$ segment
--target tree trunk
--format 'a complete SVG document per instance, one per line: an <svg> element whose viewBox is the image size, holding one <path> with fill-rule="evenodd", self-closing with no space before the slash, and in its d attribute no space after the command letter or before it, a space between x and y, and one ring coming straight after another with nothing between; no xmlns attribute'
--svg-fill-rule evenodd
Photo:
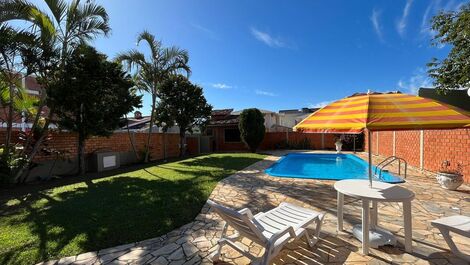
<svg viewBox="0 0 470 265"><path fill-rule="evenodd" d="M163 160L166 162L167 157L166 150L167 152L166 147L166 131L163 131Z"/></svg>
<svg viewBox="0 0 470 265"><path fill-rule="evenodd" d="M132 149L137 160L139 161L140 159L139 155L137 151L133 140L130 133L128 118L127 114L125 115L126 121L126 125L127 131L129 138L129 140L131 144Z"/></svg>
<svg viewBox="0 0 470 265"><path fill-rule="evenodd" d="M147 139L146 149L145 153L145 157L144 162L147 163L149 162L150 147L150 143L151 135L153 130L154 120L154 114L156 106L156 96L154 95L152 95L152 102L151 115L149 125L149 129Z"/></svg>
<svg viewBox="0 0 470 265"><path fill-rule="evenodd" d="M33 160L39 149L42 144L42 143L48 132L50 121L51 120L53 112L51 108L48 118L47 118L43 129L40 137L36 142L33 147L31 152L28 157L27 160L16 173L14 179L20 181L18 182L22 183L26 181L27 173L26 171ZM24 149L28 148L24 145Z"/></svg>
<svg viewBox="0 0 470 265"><path fill-rule="evenodd" d="M79 175L84 175L86 171L85 154L85 140L83 136L79 133L78 140L78 171Z"/></svg>
<svg viewBox="0 0 470 265"><path fill-rule="evenodd" d="M5 159L10 153L11 140L13 125L13 112L14 114L13 105L13 100L14 88L12 84L10 84L9 87L9 99L8 108L7 127L5 143L4 154Z"/></svg>
<svg viewBox="0 0 470 265"><path fill-rule="evenodd" d="M185 156L186 146L185 147L186 143L185 130L180 128L180 157L184 157Z"/></svg>

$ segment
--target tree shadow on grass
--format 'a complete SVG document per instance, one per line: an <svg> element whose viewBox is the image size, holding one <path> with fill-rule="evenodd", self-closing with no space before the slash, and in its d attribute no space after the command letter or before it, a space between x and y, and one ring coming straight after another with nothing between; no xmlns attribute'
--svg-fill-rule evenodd
<svg viewBox="0 0 470 265"><path fill-rule="evenodd" d="M227 170L239 170L245 166L242 165L250 165L260 161L260 158L252 157L240 156L224 155L219 156L206 156L198 157L191 159L179 162L179 164L190 167L204 167L223 168Z"/></svg>
<svg viewBox="0 0 470 265"><path fill-rule="evenodd" d="M53 199L46 191L38 192L34 195L22 198L18 206L22 214L2 221L2 225L15 227L27 224L32 234L37 240L25 242L0 253L0 264L28 264L63 256L67 256L155 237L166 233L193 220L204 204L208 196L198 178L178 181L170 181L159 179L147 179L124 176L95 182L93 186L86 186L56 194Z"/></svg>

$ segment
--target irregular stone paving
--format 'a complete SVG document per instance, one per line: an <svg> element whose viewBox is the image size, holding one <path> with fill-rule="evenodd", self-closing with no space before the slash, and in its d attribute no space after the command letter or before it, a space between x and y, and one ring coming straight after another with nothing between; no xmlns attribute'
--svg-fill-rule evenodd
<svg viewBox="0 0 470 265"><path fill-rule="evenodd" d="M322 230L321 239L312 250L302 239L292 242L274 259L273 264L454 264L469 264L449 253L448 248L439 232L430 225L430 221L445 216L457 214L470 215L470 187L464 185L457 191L447 191L438 186L432 174L409 168L407 181L403 186L415 192L416 197L412 204L413 222L413 253L404 253L403 240L402 209L399 203L379 203L379 225L397 234L399 243L398 247L382 247L378 249L372 249L369 256L361 255L361 243L348 232L336 233L336 193L333 187L333 181L280 178L268 176L263 171L281 156L283 152L275 152L264 160L236 173L220 182L211 194L210 199L237 209L248 207L255 213L269 210L284 201L293 203L327 213ZM212 264L210 256L216 249L224 222L205 205L194 221L163 236L143 241L43 263L44 264L138 264L178 265ZM361 204L357 199L345 197L345 231L351 231L352 224L360 222ZM223 248L223 261L229 264L248 264L249 260L228 247ZM262 255L264 249L247 239L241 239L240 245L255 255ZM454 237L464 251L470 252L470 240L458 237ZM364 160L367 154L359 154ZM374 163L378 162L381 158L374 158ZM393 173L398 168L390 168Z"/></svg>

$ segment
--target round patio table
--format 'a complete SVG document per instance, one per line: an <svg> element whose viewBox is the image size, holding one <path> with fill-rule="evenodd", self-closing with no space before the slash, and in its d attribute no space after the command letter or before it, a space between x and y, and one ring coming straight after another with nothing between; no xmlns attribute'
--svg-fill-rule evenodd
<svg viewBox="0 0 470 265"><path fill-rule="evenodd" d="M411 208L411 202L414 198L414 193L400 186L392 184L377 181L373 181L371 189L368 180L361 180L352 179L346 180L337 181L334 186L337 191L337 214L338 216L337 231L343 231L343 211L344 195L354 197L362 200L362 252L365 256L369 254L369 230L370 226L375 227L377 224L377 202L398 202L403 204L404 229L405 239L405 251L410 253L412 250L412 231ZM372 202L372 213L370 217L370 202Z"/></svg>

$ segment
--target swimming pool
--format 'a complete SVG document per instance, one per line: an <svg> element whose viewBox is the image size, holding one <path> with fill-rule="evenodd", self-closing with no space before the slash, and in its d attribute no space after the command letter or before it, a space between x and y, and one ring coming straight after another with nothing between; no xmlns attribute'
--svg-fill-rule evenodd
<svg viewBox="0 0 470 265"><path fill-rule="evenodd" d="M319 179L332 180L355 179L368 179L368 164L357 156L350 154L337 154L315 153L291 153L284 156L269 168L264 171L271 176L298 178ZM402 183L404 180L387 172L383 172L380 181L391 183ZM375 167L374 166L373 171L374 173Z"/></svg>

